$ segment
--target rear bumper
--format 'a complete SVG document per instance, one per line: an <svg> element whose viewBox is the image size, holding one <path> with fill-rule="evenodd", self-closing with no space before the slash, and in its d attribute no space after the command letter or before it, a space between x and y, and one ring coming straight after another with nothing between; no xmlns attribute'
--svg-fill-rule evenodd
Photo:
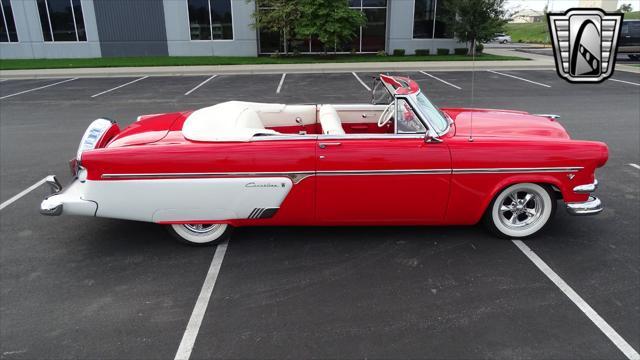
<svg viewBox="0 0 640 360"><path fill-rule="evenodd" d="M50 216L58 216L63 214L78 215L95 216L98 207L96 202L83 199L84 184L76 179L64 190L54 175L47 177L46 183L51 187L52 194L48 196L41 202L40 209L40 214Z"/></svg>
<svg viewBox="0 0 640 360"><path fill-rule="evenodd" d="M601 201L596 197L590 197L586 202L568 203L566 205L567 212L572 215L578 216L593 215L600 213L604 208Z"/></svg>

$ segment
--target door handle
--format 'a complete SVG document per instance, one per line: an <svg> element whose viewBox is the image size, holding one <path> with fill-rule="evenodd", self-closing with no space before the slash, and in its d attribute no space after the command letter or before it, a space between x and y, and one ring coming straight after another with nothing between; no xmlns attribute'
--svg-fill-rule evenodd
<svg viewBox="0 0 640 360"><path fill-rule="evenodd" d="M339 142L325 142L323 143L319 143L319 147L322 149L323 149L329 146L339 146L342 144Z"/></svg>

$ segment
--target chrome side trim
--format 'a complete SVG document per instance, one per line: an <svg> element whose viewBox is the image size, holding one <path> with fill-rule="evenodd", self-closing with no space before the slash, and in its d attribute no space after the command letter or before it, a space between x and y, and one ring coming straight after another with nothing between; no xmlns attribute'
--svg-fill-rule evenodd
<svg viewBox="0 0 640 360"><path fill-rule="evenodd" d="M355 134L333 135L318 135L317 138L319 140L332 140L336 139L347 140L352 139L356 140L371 139L424 139L425 134L383 134L385 133L377 134L359 134Z"/></svg>
<svg viewBox="0 0 640 360"><path fill-rule="evenodd" d="M566 209L569 214L576 216L593 215L597 214L603 211L604 208L601 201L596 197L589 197L588 201L584 202L572 203L566 203Z"/></svg>
<svg viewBox="0 0 640 360"><path fill-rule="evenodd" d="M269 135L255 136L251 138L248 142L259 141L273 141L294 140L317 140L318 135L314 134L303 135L295 134L289 135Z"/></svg>
<svg viewBox="0 0 640 360"><path fill-rule="evenodd" d="M440 174L482 174L505 173L553 173L576 172L584 168L580 167L570 167L568 168L487 168L465 169L405 169L383 170L346 170L324 171L272 172L223 172L201 173L139 173L117 174L104 174L100 177L105 180L112 179L160 179L217 178L252 177L289 177L295 185L303 180L311 176L370 175L417 175Z"/></svg>
<svg viewBox="0 0 640 360"><path fill-rule="evenodd" d="M589 184L581 185L574 187L573 190L576 193L589 193L593 192L597 189L599 184L597 179L595 179L593 183Z"/></svg>
<svg viewBox="0 0 640 360"><path fill-rule="evenodd" d="M317 174L319 176L342 176L365 175L416 175L439 174L451 174L451 169L414 169L410 170L356 170L334 171L318 171Z"/></svg>
<svg viewBox="0 0 640 360"><path fill-rule="evenodd" d="M104 174L100 177L103 179L128 179L132 178L139 179L172 179L195 178L224 178L247 177L277 177L281 176L290 178L295 185L307 177L315 175L315 171L301 171L299 172L245 172L193 173L140 173L118 174Z"/></svg>
<svg viewBox="0 0 640 360"><path fill-rule="evenodd" d="M485 174L490 173L557 173L561 173L568 172L570 173L579 171L583 169L583 167L551 167L547 168L484 168L462 169L453 169L453 174L477 174L481 173Z"/></svg>

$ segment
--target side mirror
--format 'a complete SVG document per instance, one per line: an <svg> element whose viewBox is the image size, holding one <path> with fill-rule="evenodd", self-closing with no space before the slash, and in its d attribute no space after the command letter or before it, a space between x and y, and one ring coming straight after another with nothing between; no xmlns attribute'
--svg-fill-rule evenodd
<svg viewBox="0 0 640 360"><path fill-rule="evenodd" d="M431 134L427 132L424 137L424 142L427 143L442 143L443 141L443 140L436 136L432 136Z"/></svg>

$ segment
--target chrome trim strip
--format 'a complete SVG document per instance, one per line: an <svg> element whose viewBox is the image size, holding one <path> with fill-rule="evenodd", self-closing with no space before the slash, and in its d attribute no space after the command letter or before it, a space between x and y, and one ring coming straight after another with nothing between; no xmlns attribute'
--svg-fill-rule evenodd
<svg viewBox="0 0 640 360"><path fill-rule="evenodd" d="M583 169L583 167L550 167L548 168L484 168L462 169L453 169L453 174L477 174L484 173L482 174L503 173L552 173L577 172Z"/></svg>
<svg viewBox="0 0 640 360"><path fill-rule="evenodd" d="M589 193L593 192L597 189L599 184L597 179L595 179L593 183L589 184L581 185L574 187L573 190L576 193Z"/></svg>
<svg viewBox="0 0 640 360"><path fill-rule="evenodd" d="M104 174L100 177L103 179L127 179L131 178L140 179L160 179L158 178L169 179L198 178L223 178L246 177L289 177L295 185L307 177L315 175L315 171L301 171L299 172L237 172L215 173L140 173L118 174Z"/></svg>
<svg viewBox="0 0 640 360"><path fill-rule="evenodd" d="M385 133L377 134L359 134L355 134L333 135L318 135L317 138L319 141L324 140L328 140L339 139L344 140L355 139L359 140L368 139L424 139L425 135L423 134L383 134Z"/></svg>
<svg viewBox="0 0 640 360"><path fill-rule="evenodd" d="M223 178L246 177L289 177L295 185L303 180L311 176L370 175L417 175L440 174L483 174L506 173L553 173L576 172L584 168L582 167L571 167L563 168L559 167L557 168L487 168L465 169L419 169L365 170L343 170L321 171L275 172L234 172L202 173L139 173L117 174L104 174L100 177L105 180L112 179L173 179L196 178Z"/></svg>
<svg viewBox="0 0 640 360"><path fill-rule="evenodd" d="M439 174L451 174L451 169L417 169L413 170L355 170L333 171L318 171L317 174L319 176L342 176L365 175L416 175Z"/></svg>
<svg viewBox="0 0 640 360"><path fill-rule="evenodd" d="M289 135L271 135L253 136L250 140L245 142L262 141L271 141L294 140L317 140L318 135L314 134L302 135L293 134Z"/></svg>

